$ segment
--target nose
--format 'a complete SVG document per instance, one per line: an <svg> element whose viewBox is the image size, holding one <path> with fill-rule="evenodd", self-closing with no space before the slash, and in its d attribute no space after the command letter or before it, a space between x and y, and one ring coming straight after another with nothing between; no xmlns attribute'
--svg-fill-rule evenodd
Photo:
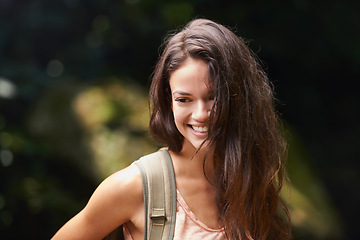
<svg viewBox="0 0 360 240"><path fill-rule="evenodd" d="M206 103L202 101L197 103L193 111L192 116L194 120L200 123L203 123L208 121L210 114L211 107L207 104Z"/></svg>

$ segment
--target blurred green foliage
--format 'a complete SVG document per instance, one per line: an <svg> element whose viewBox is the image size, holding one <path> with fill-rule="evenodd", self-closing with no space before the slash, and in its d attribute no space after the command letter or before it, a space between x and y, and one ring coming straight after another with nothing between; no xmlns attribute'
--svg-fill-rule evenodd
<svg viewBox="0 0 360 240"><path fill-rule="evenodd" d="M147 127L148 114L146 93L150 83L149 79L157 59L163 36L195 17L206 17L236 29L237 34L247 39L250 47L259 55L272 81L279 100L278 110L289 126L289 155L288 168L291 181L283 193L291 209L295 239L355 239L360 196L359 162L359 96L356 82L360 77L360 28L359 1L294 0L288 1L226 1L204 0L171 1L153 0L87 0L20 0L16 1L0 0L0 231L3 239L49 239L59 227L83 207L93 191L104 177L127 165L138 157L159 148L148 136Z"/></svg>

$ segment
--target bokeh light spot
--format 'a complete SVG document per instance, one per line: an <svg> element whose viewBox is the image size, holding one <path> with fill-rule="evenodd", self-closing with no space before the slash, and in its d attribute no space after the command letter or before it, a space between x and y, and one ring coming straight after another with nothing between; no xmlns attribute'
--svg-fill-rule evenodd
<svg viewBox="0 0 360 240"><path fill-rule="evenodd" d="M15 85L11 81L0 77L0 98L2 98L11 99L15 97L17 93L17 89Z"/></svg>
<svg viewBox="0 0 360 240"><path fill-rule="evenodd" d="M88 33L85 37L85 43L88 47L92 48L96 48L100 47L103 43L103 39L101 35L98 33L93 31L93 32Z"/></svg>
<svg viewBox="0 0 360 240"><path fill-rule="evenodd" d="M6 150L1 150L0 153L0 161L3 166L6 167L10 166L13 162L13 156L12 151L4 149Z"/></svg>
<svg viewBox="0 0 360 240"><path fill-rule="evenodd" d="M63 74L64 68L64 66L62 62L58 60L52 60L48 63L46 71L48 75L52 77L58 77Z"/></svg>

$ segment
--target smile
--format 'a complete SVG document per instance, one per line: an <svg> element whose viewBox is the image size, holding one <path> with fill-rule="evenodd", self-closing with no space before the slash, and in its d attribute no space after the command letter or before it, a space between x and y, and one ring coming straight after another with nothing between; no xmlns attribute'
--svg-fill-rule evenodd
<svg viewBox="0 0 360 240"><path fill-rule="evenodd" d="M201 133L207 133L208 131L208 127L204 126L205 127L192 126L191 124L191 128L195 131Z"/></svg>

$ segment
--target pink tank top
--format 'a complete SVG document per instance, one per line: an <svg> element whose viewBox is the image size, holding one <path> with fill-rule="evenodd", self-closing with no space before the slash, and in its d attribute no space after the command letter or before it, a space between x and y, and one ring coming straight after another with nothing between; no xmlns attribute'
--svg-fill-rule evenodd
<svg viewBox="0 0 360 240"><path fill-rule="evenodd" d="M199 221L193 213L189 208L184 200L181 195L179 191L177 191L177 205L176 222L174 236L173 240L221 240L225 239L224 229L214 229L210 228L203 223ZM125 240L133 240L132 236L124 224L124 232Z"/></svg>

